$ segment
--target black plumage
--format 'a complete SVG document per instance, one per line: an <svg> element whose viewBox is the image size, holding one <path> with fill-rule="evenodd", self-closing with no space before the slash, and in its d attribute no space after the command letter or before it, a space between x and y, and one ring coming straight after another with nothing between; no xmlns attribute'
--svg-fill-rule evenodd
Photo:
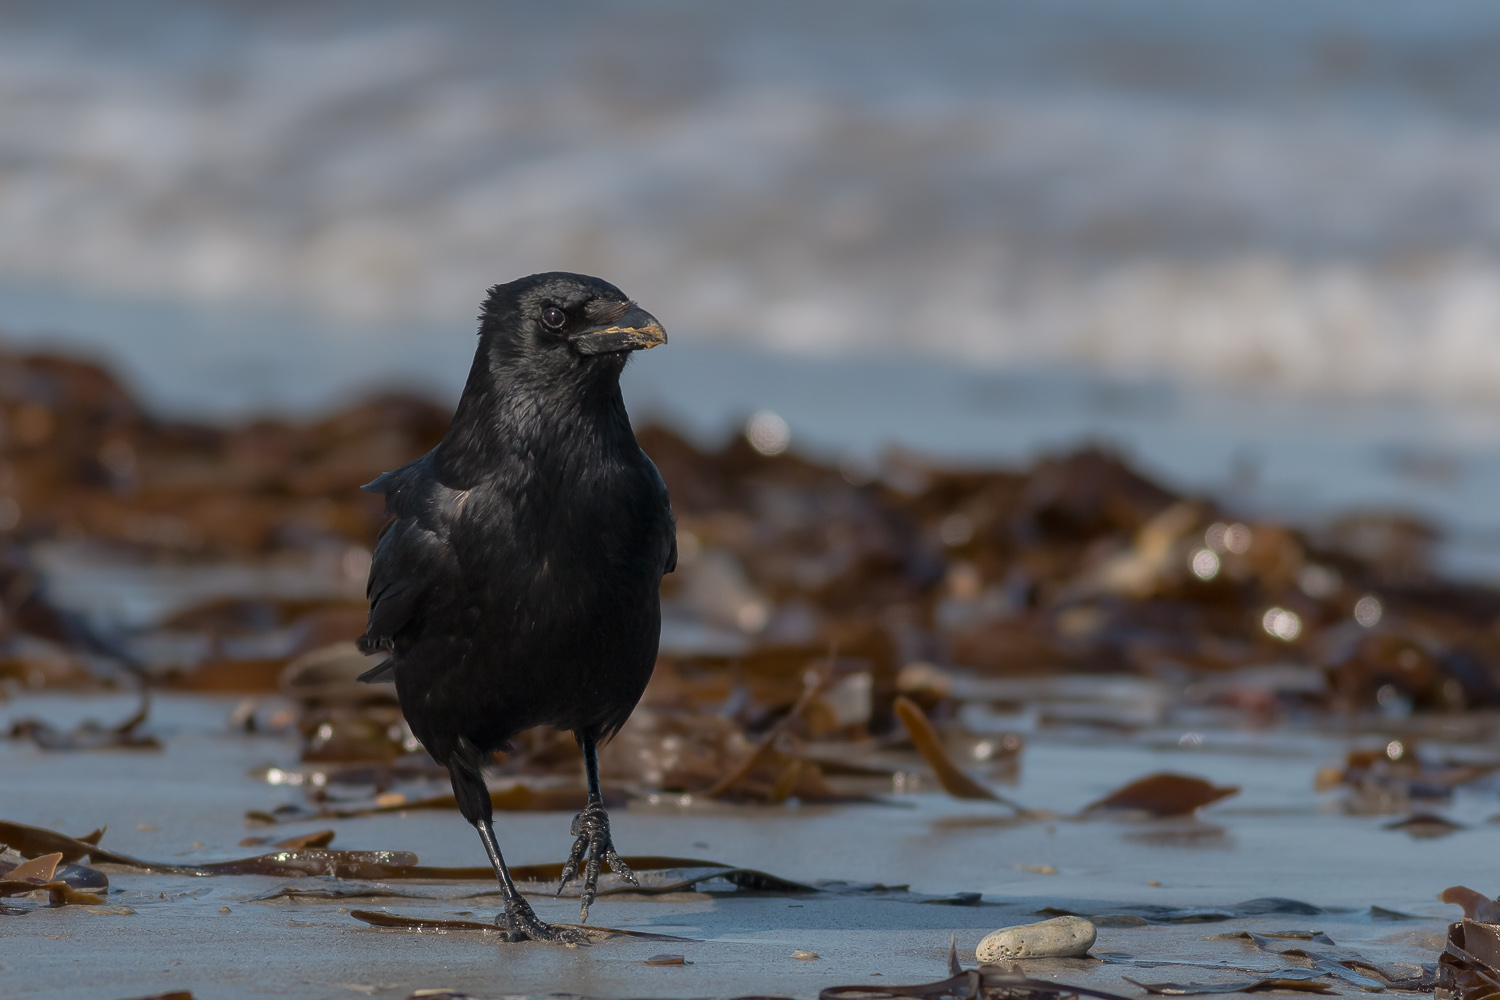
<svg viewBox="0 0 1500 1000"><path fill-rule="evenodd" d="M596 747L623 726L647 684L656 658L660 625L658 583L676 562L674 521L663 480L634 439L618 381L631 351L666 342L662 327L609 282L555 271L492 287L482 310L477 353L449 432L433 451L364 487L385 494L389 521L377 545L368 585L370 611L361 649L390 651L389 660L365 676L377 680L393 674L403 713L427 751L448 769L461 813L478 829L501 884L510 937L565 941L577 935L541 922L515 888L495 841L483 767L518 732L542 724L573 731L583 751L590 802L573 822L575 840L562 885L583 870L583 919L594 896L601 862L634 881L614 852L599 787Z"/></svg>

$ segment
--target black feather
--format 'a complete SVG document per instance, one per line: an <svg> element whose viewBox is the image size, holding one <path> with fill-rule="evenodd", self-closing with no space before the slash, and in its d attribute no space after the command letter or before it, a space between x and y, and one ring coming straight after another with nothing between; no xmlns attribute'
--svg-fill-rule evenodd
<svg viewBox="0 0 1500 1000"><path fill-rule="evenodd" d="M483 309L478 350L450 430L435 450L363 488L385 494L390 520L377 545L368 582L369 618L361 648L392 653L369 677L393 672L404 713L415 735L438 761L449 765L461 742L487 754L526 728L547 723L589 738L606 739L624 723L644 690L656 658L660 621L658 585L676 560L674 521L662 477L635 441L618 385L627 353L581 354L569 340L603 316L615 321L635 307L620 290L598 279L552 272L494 287ZM567 325L555 330L539 318L548 306L563 312Z"/></svg>
<svg viewBox="0 0 1500 1000"><path fill-rule="evenodd" d="M394 664L392 659L387 659L378 665L358 675L355 680L364 683L376 683L394 680ZM361 651L368 653L376 652L377 648L365 648L364 644L360 644Z"/></svg>

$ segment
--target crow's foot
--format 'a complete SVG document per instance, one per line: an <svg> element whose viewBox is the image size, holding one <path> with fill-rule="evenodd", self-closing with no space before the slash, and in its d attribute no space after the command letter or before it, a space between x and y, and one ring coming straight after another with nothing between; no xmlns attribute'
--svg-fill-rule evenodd
<svg viewBox="0 0 1500 1000"><path fill-rule="evenodd" d="M623 880L633 885L640 885L634 873L621 859L612 844L607 813L602 802L596 800L591 802L573 820L571 832L576 838L568 859L563 868L558 893L579 874L579 865L583 865L583 882L581 898L580 921L586 922L589 909L596 896L601 864L607 864L613 872Z"/></svg>
<svg viewBox="0 0 1500 1000"><path fill-rule="evenodd" d="M518 896L508 905L502 916L506 928L505 937L508 942L517 942L529 940L563 944L571 946L588 943L587 933L576 929L556 927L540 920L526 900Z"/></svg>

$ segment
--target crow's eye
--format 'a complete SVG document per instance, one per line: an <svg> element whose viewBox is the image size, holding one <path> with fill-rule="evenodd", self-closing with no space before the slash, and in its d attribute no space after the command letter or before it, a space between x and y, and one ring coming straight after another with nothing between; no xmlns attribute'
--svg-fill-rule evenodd
<svg viewBox="0 0 1500 1000"><path fill-rule="evenodd" d="M554 307L547 307L542 314L542 320L549 327L555 329L561 328L566 323L566 316L561 309Z"/></svg>

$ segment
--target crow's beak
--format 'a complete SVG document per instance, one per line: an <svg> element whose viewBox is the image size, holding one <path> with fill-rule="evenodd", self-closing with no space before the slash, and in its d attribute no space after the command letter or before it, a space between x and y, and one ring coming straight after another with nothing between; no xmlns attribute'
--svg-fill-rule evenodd
<svg viewBox="0 0 1500 1000"><path fill-rule="evenodd" d="M667 339L665 331L656 319L639 307L633 306L615 322L583 331L570 338L571 343L583 354L615 353L650 348L666 343Z"/></svg>

